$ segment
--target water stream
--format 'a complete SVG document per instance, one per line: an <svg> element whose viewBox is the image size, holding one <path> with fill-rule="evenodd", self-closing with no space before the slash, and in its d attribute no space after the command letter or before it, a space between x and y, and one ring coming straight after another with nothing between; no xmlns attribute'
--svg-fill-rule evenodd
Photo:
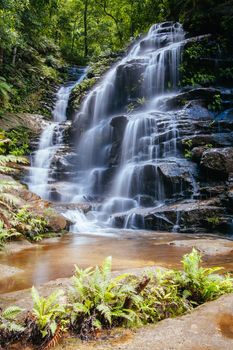
<svg viewBox="0 0 233 350"><path fill-rule="evenodd" d="M78 68L76 74L76 81L71 81L61 87L56 94L56 101L53 113L53 122L48 124L48 125L43 131L40 138L38 149L33 155L32 153L31 165L29 175L27 181L30 190L45 199L50 199L49 183L54 180L52 178L51 163L55 154L62 147L65 127L67 123L71 123L67 119L66 113L70 94L73 88L83 80L86 75L87 68Z"/></svg>
<svg viewBox="0 0 233 350"><path fill-rule="evenodd" d="M77 138L76 150L77 154L76 174L71 181L68 200L74 203L89 201L92 205L92 212L86 217L79 211L70 211L65 214L74 222L73 230L83 232L83 223L86 231L90 230L90 221L93 229L114 226L114 214L128 212L124 227L130 228L143 227L143 222L138 223L134 221L135 214L133 210L143 207L158 206L167 200L185 197L182 184L175 189L168 191L161 173L161 167L185 161L177 149L177 140L178 132L176 119L173 113L166 112L162 107L164 100L174 95L178 90L179 72L182 50L185 40L185 32L179 23L166 22L152 26L147 35L134 45L128 54L108 72L101 82L88 96L84 102L81 110L76 116L75 123L78 135L80 129L85 130Z"/></svg>
<svg viewBox="0 0 233 350"><path fill-rule="evenodd" d="M169 22L152 25L147 35L134 44L126 56L111 69L88 95L84 101L72 124L72 130L76 132L75 146L71 151L76 155L71 159L72 171L67 178L64 166L60 176L54 177L52 163L57 153L63 146L63 136L66 125L66 110L71 89L85 77L85 71L81 71L78 81L64 86L58 91L56 104L53 112L54 122L47 127L42 134L38 150L33 156L29 179L29 188L43 198L53 200L53 190L57 201L76 204L89 203L92 209L86 216L80 209L68 210L64 214L72 223L71 232L100 233L114 226L116 215L124 215L124 228L143 229L145 224L139 210L148 207L157 207L169 202L191 197L190 192L196 192L196 186L192 173L186 175L193 188L187 192L187 183L184 183L181 177L174 183L167 183L166 174L171 174L183 167L189 172L187 162L176 146L179 135L178 121L174 112L168 112L165 107L167 100L179 92L179 68L182 57L182 49L187 40L181 24ZM175 226L180 227L178 221Z"/></svg>

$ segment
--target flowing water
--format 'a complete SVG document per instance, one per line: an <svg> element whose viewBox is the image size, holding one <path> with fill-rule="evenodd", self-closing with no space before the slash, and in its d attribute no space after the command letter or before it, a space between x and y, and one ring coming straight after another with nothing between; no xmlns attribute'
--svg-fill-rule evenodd
<svg viewBox="0 0 233 350"><path fill-rule="evenodd" d="M52 176L51 163L56 153L63 145L63 139L66 121L67 121L66 113L69 99L72 89L84 79L87 69L85 68L79 68L76 73L77 77L77 81L72 81L61 87L57 93L55 106L53 112L53 118L54 122L50 123L44 130L40 138L38 150L32 155L30 172L27 181L30 190L45 199L50 199L49 182L53 181Z"/></svg>
<svg viewBox="0 0 233 350"><path fill-rule="evenodd" d="M124 226L130 228L143 227L143 222L136 223L134 209L160 205L167 200L185 197L184 190L181 184L168 191L161 173L167 163L171 164L185 162L177 149L177 138L178 134L177 123L174 113L164 112L164 101L175 94L178 89L179 75L179 67L181 60L182 50L185 40L185 32L179 23L166 22L152 26L147 35L134 45L128 54L108 72L101 82L88 96L84 102L81 111L76 115L75 125L79 134L76 147L77 157L76 173L71 182L66 194L70 193L66 199L74 203L85 201L92 202L92 212L86 217L79 211L67 211L66 216L74 222L73 231L91 231L90 223L94 232L97 227L103 228L114 225L114 214L128 212ZM84 130L80 136L80 129Z"/></svg>

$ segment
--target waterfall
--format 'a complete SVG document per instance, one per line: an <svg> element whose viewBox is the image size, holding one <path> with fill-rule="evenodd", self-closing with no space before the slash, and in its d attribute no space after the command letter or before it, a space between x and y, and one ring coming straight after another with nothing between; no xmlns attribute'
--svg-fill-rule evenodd
<svg viewBox="0 0 233 350"><path fill-rule="evenodd" d="M136 224L134 209L146 206L156 206L168 199L183 195L182 184L178 184L174 189L168 190L163 175L168 163L170 168L182 158L177 149L178 128L174 113L169 113L163 110L162 106L165 99L178 91L179 73L179 67L181 60L182 48L185 42L185 33L180 23L165 22L160 24L153 25L146 36L134 45L126 56L110 70L84 101L80 112L76 115L75 124L79 134L76 146L77 161L76 168L76 174L72 180L69 200L75 203L82 201L89 201L94 204L92 214L101 227L114 224L114 214L124 212L129 213L125 226L135 228ZM80 231L74 217L72 212L73 230Z"/></svg>
<svg viewBox="0 0 233 350"><path fill-rule="evenodd" d="M52 181L51 166L52 161L56 153L62 145L63 143L64 126L67 120L66 113L70 94L73 88L83 80L86 74L86 68L79 68L77 74L78 80L70 82L59 89L56 95L56 103L52 114L54 122L48 124L48 125L43 131L40 138L38 150L33 155L32 153L31 165L28 177L26 181L31 191L37 194L44 199L50 199L49 183Z"/></svg>

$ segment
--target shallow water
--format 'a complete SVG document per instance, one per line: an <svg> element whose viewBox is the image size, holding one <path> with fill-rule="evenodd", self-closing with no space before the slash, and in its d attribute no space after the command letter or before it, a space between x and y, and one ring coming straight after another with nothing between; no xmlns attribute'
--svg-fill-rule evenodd
<svg viewBox="0 0 233 350"><path fill-rule="evenodd" d="M58 278L69 277L73 274L75 264L83 268L100 264L104 258L111 255L113 258L113 270L129 269L156 265L167 267L180 267L180 261L183 254L190 251L190 248L178 247L166 244L170 241L178 239L188 239L196 238L196 235L182 235L171 233L166 233L122 231L118 236L100 236L69 234L61 238L50 239L32 248L14 254L9 253L0 255L0 264L18 267L25 271L7 279L0 280L0 291L1 293L19 290L31 287L33 285L38 285ZM227 270L233 270L233 252L232 254L209 258L205 260L208 265L216 265L225 266Z"/></svg>

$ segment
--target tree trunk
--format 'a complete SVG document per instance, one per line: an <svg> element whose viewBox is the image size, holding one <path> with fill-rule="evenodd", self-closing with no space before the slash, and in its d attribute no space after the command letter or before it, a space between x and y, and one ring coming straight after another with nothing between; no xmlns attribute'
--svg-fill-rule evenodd
<svg viewBox="0 0 233 350"><path fill-rule="evenodd" d="M88 35L87 29L87 25L88 9L88 0L85 0L84 13L84 56L87 57L88 53L88 39L87 35Z"/></svg>
<svg viewBox="0 0 233 350"><path fill-rule="evenodd" d="M4 65L3 64L4 58L4 49L0 47L0 66Z"/></svg>
<svg viewBox="0 0 233 350"><path fill-rule="evenodd" d="M15 46L13 50L13 56L12 61L12 65L15 65L16 61L17 53L17 47Z"/></svg>

